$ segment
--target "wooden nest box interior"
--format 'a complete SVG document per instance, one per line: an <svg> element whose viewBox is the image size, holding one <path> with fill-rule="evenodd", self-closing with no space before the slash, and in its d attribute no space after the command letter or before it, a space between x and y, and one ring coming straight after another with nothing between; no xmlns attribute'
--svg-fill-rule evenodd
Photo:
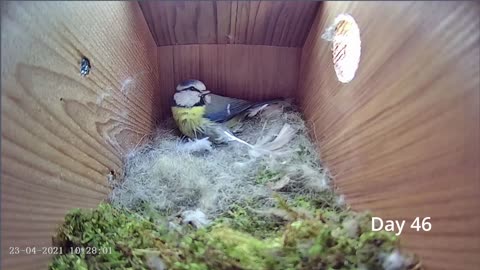
<svg viewBox="0 0 480 270"><path fill-rule="evenodd" d="M170 115L170 102L177 83L188 78L200 79L213 93L252 100L286 97L293 98L308 122L322 158L334 176L334 182L354 209L368 210L385 220L406 220L407 227L417 218L430 217L432 227L429 232L405 228L401 236L402 244L419 255L428 269L476 269L480 264L480 89L480 4L473 2L327 2L167 1L141 2L1 2L1 261L2 269L46 269L50 256L41 254L10 254L11 247L45 247L51 245L51 237L69 209L77 207L94 207L109 194L108 179L120 175L125 155ZM338 54L332 53L332 42L321 37L339 14L350 14L358 25L361 39L361 56L353 79L346 83L339 81L334 63Z"/></svg>

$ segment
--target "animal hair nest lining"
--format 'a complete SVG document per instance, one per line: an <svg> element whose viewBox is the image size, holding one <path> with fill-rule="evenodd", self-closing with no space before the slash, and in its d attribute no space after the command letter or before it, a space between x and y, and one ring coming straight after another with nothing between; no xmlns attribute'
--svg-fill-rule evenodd
<svg viewBox="0 0 480 270"><path fill-rule="evenodd" d="M179 138L175 128L168 128L172 122L165 123L157 131L152 141L129 154L126 159L123 179L115 184L109 199L113 205L141 212L145 206L170 216L176 215L180 212L199 209L210 218L215 218L229 210L232 206L255 201L255 208L269 208L275 205L274 193L280 194L288 200L300 195L308 197L319 196L327 191L331 191L328 172L321 164L314 145L309 139L304 121L298 112L271 107L242 123L241 132L235 134L238 138L255 146L268 144L287 126L295 131L291 140L281 148L261 153L238 142L231 142L226 145L212 145L205 139L192 141Z"/></svg>

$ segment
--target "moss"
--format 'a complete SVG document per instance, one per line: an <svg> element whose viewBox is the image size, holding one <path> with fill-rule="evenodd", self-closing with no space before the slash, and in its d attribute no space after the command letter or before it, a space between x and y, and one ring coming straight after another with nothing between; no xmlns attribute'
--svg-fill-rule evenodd
<svg viewBox="0 0 480 270"><path fill-rule="evenodd" d="M76 256L61 258L62 256L56 258L57 263L68 258L72 260L77 260L80 255L89 265L93 265L98 269L109 269L113 266L123 268L132 267L136 269L145 269L144 264L141 259L133 251L136 249L141 249L155 247L158 241L162 241L162 237L166 231L146 220L126 211L116 209L107 203L103 203L93 210L85 210L75 209L66 215L65 222L59 229L57 234L54 238L54 243L62 247L67 252L73 250ZM62 269L57 266L57 268L52 264L50 269Z"/></svg>
<svg viewBox="0 0 480 270"><path fill-rule="evenodd" d="M187 228L181 231L170 231L164 228L125 210L116 209L107 204L102 204L95 210L74 210L69 212L54 241L68 250L68 247L112 247L111 253L103 254L68 254L57 256L51 264L49 269L150 269L148 262L149 256L157 256L172 270L238 269L356 269L363 267L369 269L381 269L381 254L390 252L398 248L398 241L394 234L386 232L373 232L369 229L370 216L349 211L340 211L333 209L317 209L311 207L314 202L303 199L298 200L296 206L310 207L311 215L302 215L284 200L279 199L279 206L296 217L292 221L264 220L248 208L236 207L227 215L215 221L211 226L198 230Z"/></svg>
<svg viewBox="0 0 480 270"><path fill-rule="evenodd" d="M242 207L237 205L235 206L223 216L219 218L214 222L217 224L221 224L229 227L240 232L248 233L253 236L261 239L276 236L278 236L280 231L285 226L285 221L279 218L272 216L257 213L252 209L248 207Z"/></svg>
<svg viewBox="0 0 480 270"><path fill-rule="evenodd" d="M266 264L269 251L281 246L280 240L272 239L258 239L246 233L240 232L224 226L217 226L212 228L206 233L199 237L195 234L195 239L189 246L185 246L185 251L194 250L201 250L200 254L191 254L187 257L194 258L198 262L209 267L209 269L266 269Z"/></svg>
<svg viewBox="0 0 480 270"><path fill-rule="evenodd" d="M271 182L273 182L279 179L281 175L279 172L273 171L267 168L263 168L256 174L255 181L256 184L265 184Z"/></svg>
<svg viewBox="0 0 480 270"><path fill-rule="evenodd" d="M88 270L88 266L87 263L82 256L74 254L68 254L61 256L57 256L50 265L50 269L55 270Z"/></svg>
<svg viewBox="0 0 480 270"><path fill-rule="evenodd" d="M295 196L291 202L289 202L292 206L304 208L314 212L318 209L325 210L327 209L338 213L344 211L346 208L337 204L337 197L333 190L329 189L325 189L325 190L311 194L307 195L299 195Z"/></svg>

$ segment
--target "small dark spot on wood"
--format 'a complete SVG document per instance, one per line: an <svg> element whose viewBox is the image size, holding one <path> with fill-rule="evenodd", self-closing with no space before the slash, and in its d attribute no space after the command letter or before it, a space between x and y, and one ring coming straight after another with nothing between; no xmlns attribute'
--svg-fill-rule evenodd
<svg viewBox="0 0 480 270"><path fill-rule="evenodd" d="M90 73L91 67L90 60L84 56L83 56L81 61L80 74L84 77Z"/></svg>
<svg viewBox="0 0 480 270"><path fill-rule="evenodd" d="M64 99L62 98L60 98L60 101L64 101Z"/></svg>

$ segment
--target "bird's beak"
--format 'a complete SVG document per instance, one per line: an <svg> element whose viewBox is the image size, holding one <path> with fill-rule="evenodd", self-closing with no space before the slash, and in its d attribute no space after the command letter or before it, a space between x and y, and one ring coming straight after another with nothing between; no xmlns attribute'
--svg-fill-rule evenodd
<svg viewBox="0 0 480 270"><path fill-rule="evenodd" d="M210 91L206 90L205 91L201 91L201 95L204 96L210 93Z"/></svg>

